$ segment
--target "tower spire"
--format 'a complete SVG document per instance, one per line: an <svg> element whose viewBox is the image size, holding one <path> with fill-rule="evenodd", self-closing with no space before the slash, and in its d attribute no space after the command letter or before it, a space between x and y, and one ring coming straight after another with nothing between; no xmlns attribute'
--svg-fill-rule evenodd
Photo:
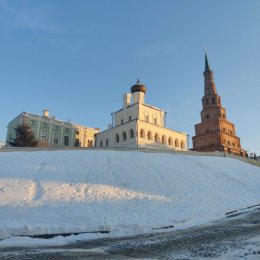
<svg viewBox="0 0 260 260"><path fill-rule="evenodd" d="M209 71L210 69L210 67L208 61L207 54L205 51L205 71Z"/></svg>

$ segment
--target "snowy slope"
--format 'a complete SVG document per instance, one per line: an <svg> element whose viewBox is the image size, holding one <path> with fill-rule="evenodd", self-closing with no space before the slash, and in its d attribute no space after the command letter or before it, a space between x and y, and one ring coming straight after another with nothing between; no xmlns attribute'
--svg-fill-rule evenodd
<svg viewBox="0 0 260 260"><path fill-rule="evenodd" d="M148 153L133 151L118 151L82 150L78 151L7 152L0 153L0 238L8 237L14 234L33 234L106 230L117 231L143 231L159 227L173 225L177 228L193 225L224 217L225 213L229 211L260 203L260 168L230 158Z"/></svg>

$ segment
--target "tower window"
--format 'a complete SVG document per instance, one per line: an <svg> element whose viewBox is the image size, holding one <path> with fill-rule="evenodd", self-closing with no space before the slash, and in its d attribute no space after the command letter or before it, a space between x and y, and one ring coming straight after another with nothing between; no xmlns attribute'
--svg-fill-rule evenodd
<svg viewBox="0 0 260 260"><path fill-rule="evenodd" d="M208 119L211 117L207 114L206 117Z"/></svg>
<svg viewBox="0 0 260 260"><path fill-rule="evenodd" d="M215 99L216 98L212 97L212 104L215 104Z"/></svg>
<svg viewBox="0 0 260 260"><path fill-rule="evenodd" d="M208 103L208 99L206 99L206 105L208 105L209 101Z"/></svg>

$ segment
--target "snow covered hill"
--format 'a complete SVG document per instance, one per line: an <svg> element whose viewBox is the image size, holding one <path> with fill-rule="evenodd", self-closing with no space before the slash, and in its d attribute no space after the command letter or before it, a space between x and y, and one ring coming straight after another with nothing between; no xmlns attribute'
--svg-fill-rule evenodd
<svg viewBox="0 0 260 260"><path fill-rule="evenodd" d="M114 231L145 231L165 226L184 227L206 222L224 217L226 212L260 203L260 168L245 163L234 159L220 157L179 155L160 153L146 153L135 151L124 151L80 150L78 151L6 152L0 153L0 238L9 237L13 234L35 234L109 230Z"/></svg>

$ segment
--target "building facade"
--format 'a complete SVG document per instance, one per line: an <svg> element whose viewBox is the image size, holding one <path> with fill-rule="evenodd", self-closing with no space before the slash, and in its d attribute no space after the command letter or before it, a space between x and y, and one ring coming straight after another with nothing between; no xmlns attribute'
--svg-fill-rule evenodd
<svg viewBox="0 0 260 260"><path fill-rule="evenodd" d="M114 147L137 148L158 148L180 150L188 150L187 144L188 142L186 133L175 131L165 127L165 120L166 112L160 109L145 103L144 98L145 100L146 86L142 85L138 80L136 84L131 87L131 94L127 93L123 95L123 108L113 113L112 114L112 123L107 130L96 134L96 147Z"/></svg>
<svg viewBox="0 0 260 260"><path fill-rule="evenodd" d="M195 124L195 136L192 138L193 142L193 150L198 151L222 151L241 156L246 156L246 152L241 148L240 139L236 134L235 127L233 123L227 120L226 109L222 106L221 97L218 95L214 81L213 71L210 69L207 57L205 54L204 88L204 95L202 99L202 104L203 108L201 112L201 123Z"/></svg>
<svg viewBox="0 0 260 260"><path fill-rule="evenodd" d="M9 123L7 127L9 129L7 130L6 145L8 146L11 140L16 137L15 127L16 128L18 124L26 124L30 126L33 133L36 141L38 141L38 145L42 147L87 147L92 145L85 146L86 142L82 142L82 141L86 135L89 139L89 143L91 140L93 144L94 133L92 128L90 128L78 125L75 125L69 122L65 122L57 119L54 116L50 117L48 110L44 110L42 116L26 112L24 112L19 115L11 121Z"/></svg>
<svg viewBox="0 0 260 260"><path fill-rule="evenodd" d="M75 141L75 146L80 147L93 147L95 143L95 134L99 132L99 128L91 128L89 127L76 124L73 125L77 128L76 132Z"/></svg>

